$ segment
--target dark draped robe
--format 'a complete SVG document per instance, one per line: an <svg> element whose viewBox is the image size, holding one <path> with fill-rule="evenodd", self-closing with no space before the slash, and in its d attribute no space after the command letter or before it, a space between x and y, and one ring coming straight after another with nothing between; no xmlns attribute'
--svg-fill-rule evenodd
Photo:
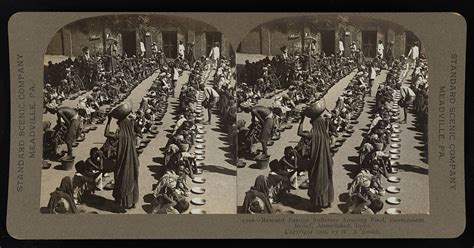
<svg viewBox="0 0 474 248"><path fill-rule="evenodd" d="M319 115L319 117L311 121L312 125L311 138L311 162L309 166L309 182L308 195L312 204L317 207L327 207L334 199L334 190L332 177L333 175L333 162L330 150L330 140L328 132L327 133L326 123L323 117Z"/></svg>
<svg viewBox="0 0 474 248"><path fill-rule="evenodd" d="M273 209L269 199L269 191L265 177L261 175L256 178L254 186L250 188L250 190L246 192L246 193L242 207L243 213L250 213L249 208L251 203L254 198L258 198L263 201L264 207L263 205L264 213L273 213Z"/></svg>
<svg viewBox="0 0 474 248"><path fill-rule="evenodd" d="M138 202L139 195L138 180L139 161L136 149L136 139L132 122L126 118L119 121L118 144L116 166L114 171L115 187L114 185L113 196L117 204L125 208L129 208Z"/></svg>

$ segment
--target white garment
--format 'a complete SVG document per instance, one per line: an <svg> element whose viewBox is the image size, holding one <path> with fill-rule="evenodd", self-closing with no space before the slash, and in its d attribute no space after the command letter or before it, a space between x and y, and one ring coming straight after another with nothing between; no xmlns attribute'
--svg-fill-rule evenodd
<svg viewBox="0 0 474 248"><path fill-rule="evenodd" d="M377 52L380 57L383 58L384 52L384 45L380 43L377 45Z"/></svg>
<svg viewBox="0 0 474 248"><path fill-rule="evenodd" d="M178 52L180 57L184 58L185 50L185 48L183 44L180 44L178 47Z"/></svg>
<svg viewBox="0 0 474 248"><path fill-rule="evenodd" d="M143 56L143 54L144 54L146 50L145 45L143 42L140 42L140 50Z"/></svg>
<svg viewBox="0 0 474 248"><path fill-rule="evenodd" d="M217 46L216 46L212 48L209 56L211 58L214 60L218 60L220 57L220 48Z"/></svg>
<svg viewBox="0 0 474 248"><path fill-rule="evenodd" d="M344 45L343 41L339 41L339 50L341 53L341 55L343 51L344 53L345 48L344 50Z"/></svg>
<svg viewBox="0 0 474 248"><path fill-rule="evenodd" d="M419 47L415 45L415 46L412 47L409 52L408 57L409 57L414 60L418 59L419 55Z"/></svg>

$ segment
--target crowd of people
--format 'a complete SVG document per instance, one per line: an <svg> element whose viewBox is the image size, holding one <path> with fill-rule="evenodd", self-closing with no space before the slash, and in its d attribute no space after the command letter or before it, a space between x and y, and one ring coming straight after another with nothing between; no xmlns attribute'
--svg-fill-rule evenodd
<svg viewBox="0 0 474 248"><path fill-rule="evenodd" d="M179 58L174 61L167 61L161 52L157 51L152 57L134 56L130 58L116 56L109 60L102 60L100 55L90 55L88 48L83 48L83 55L74 60L68 59L57 64L49 63L45 70L45 108L47 112L57 115L57 124L53 127L49 121L44 122L43 158L55 161L74 160L73 148L85 138L86 133L91 130L95 130L97 124L101 124L107 119L104 134L106 140L103 146L90 148L90 158L76 162L75 166L76 172L73 178L67 177L62 180L61 185L51 196L58 199L50 201L49 207L52 213L67 212L76 208L75 204L82 204L92 192L104 189L112 190L116 205L114 211L123 212L134 207L138 199L138 171L139 163L138 156L142 152L143 143L149 141L144 135L148 133L157 133L156 128L166 112L167 101L168 97L173 95L176 82L183 70L187 66L187 62ZM125 117L117 120L118 128L114 131L109 130L112 119L111 112L112 108L126 104L124 101L143 80L151 76L155 72L159 72L148 92L147 96L143 98L137 111L132 112ZM73 191L71 196L74 202L58 198L60 192L69 191L69 182L71 182ZM73 100L80 96L77 107L61 106L62 101L68 98ZM67 144L67 155L62 149L63 144ZM112 171L114 175L112 180L109 176ZM43 163L43 168L50 168Z"/></svg>
<svg viewBox="0 0 474 248"><path fill-rule="evenodd" d="M271 107L249 105L248 110L252 115L252 123L249 128L244 128L245 124L240 122L241 134L238 141L240 158L250 152L253 141L259 140L262 145L263 155L267 155L267 145L269 141L279 139L279 130L285 130L275 126L300 120L297 132L300 140L296 146L287 146L280 159L274 159L269 162L270 171L267 176L260 175L256 178L255 183L246 193L242 207L242 213L275 213L272 204L282 202L289 194L291 190L307 189L311 204L307 210L313 212L321 212L324 208L329 208L334 200L333 173L333 157L343 143L354 131L353 125L359 123L357 119L363 111L366 96L372 96L373 81L383 68L388 70L386 81L380 85L375 93L375 105L371 113L371 124L367 132L363 134L363 140L359 148L359 170L348 188L349 199L347 213L360 214L375 214L383 208L384 204L381 198L386 192L381 178L393 172L388 150L393 143L391 138L398 138L400 125L407 123L407 111L413 110L422 131L426 137L427 100L428 84L428 68L424 55L407 57L403 56L397 59L382 57L383 48L381 48L377 59L370 61L354 60L346 66L340 66L341 71L314 70L314 74L305 74L313 80L290 81L284 93L278 92ZM357 66L357 71L336 102L334 109L328 111L323 97L329 88L343 76L354 69L351 65ZM257 101L261 88L274 90L264 84L273 84L275 88L282 87L274 82L259 78L251 84L244 83L237 95L245 102ZM257 75L261 72L275 74L267 58L253 64L247 63L245 67L252 71L246 75ZM324 71L328 79L335 75L335 80L320 80L329 83L325 85L319 81L320 71ZM413 69L410 86L404 85L409 69ZM309 117L312 129L305 131L303 127L304 120ZM318 81L316 90L305 95L305 91ZM396 117L399 109L397 105L403 109L402 118ZM309 176L306 181L298 182L305 173ZM344 63L344 59L339 58L339 62ZM337 55L326 61L332 61ZM299 101L298 94L304 101ZM295 73L287 71L287 75Z"/></svg>

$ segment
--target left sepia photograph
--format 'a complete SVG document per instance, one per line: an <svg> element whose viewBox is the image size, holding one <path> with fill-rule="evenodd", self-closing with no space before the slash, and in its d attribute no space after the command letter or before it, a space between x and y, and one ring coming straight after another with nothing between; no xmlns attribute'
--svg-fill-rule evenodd
<svg viewBox="0 0 474 248"><path fill-rule="evenodd" d="M40 208L41 213L59 214L76 213L113 214L236 214L236 170L231 136L235 127L236 115L235 86L235 54L227 38L217 29L203 22L188 18L165 15L138 15L109 15L83 19L69 24L58 30L47 47L44 58L43 153Z"/></svg>

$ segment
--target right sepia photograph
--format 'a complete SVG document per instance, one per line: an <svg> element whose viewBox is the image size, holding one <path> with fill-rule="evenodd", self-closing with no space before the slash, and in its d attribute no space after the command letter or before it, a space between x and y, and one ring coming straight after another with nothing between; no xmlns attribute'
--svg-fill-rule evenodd
<svg viewBox="0 0 474 248"><path fill-rule="evenodd" d="M237 72L237 100L238 104L235 141L237 145L237 195L238 213L247 214L269 213L280 214L429 214L429 172L427 139L428 133L428 103L429 67L423 44L412 31L401 25L383 20L349 15L321 15L290 17L270 21L256 27L245 36L238 47L236 56Z"/></svg>

